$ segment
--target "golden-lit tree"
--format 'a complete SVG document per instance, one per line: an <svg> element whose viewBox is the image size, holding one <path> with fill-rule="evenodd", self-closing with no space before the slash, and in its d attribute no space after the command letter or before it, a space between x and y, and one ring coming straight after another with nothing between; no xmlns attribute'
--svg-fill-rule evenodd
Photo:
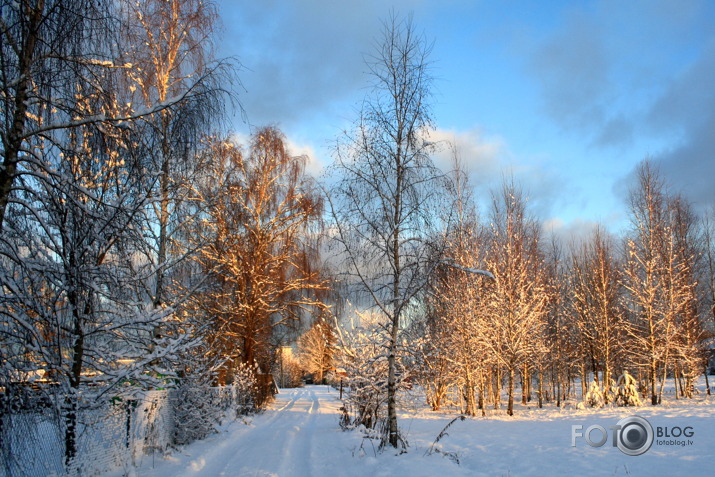
<svg viewBox="0 0 715 477"><path fill-rule="evenodd" d="M514 375L522 367L531 363L543 350L547 308L549 301L545 279L544 259L539 248L540 231L538 223L527 216L525 199L522 194L513 184L505 183L500 193L493 198L489 244L485 260L486 268L492 272L495 278L488 288L485 299L483 332L485 336L484 343L498 362L507 371L508 414L513 416Z"/></svg>
<svg viewBox="0 0 715 477"><path fill-rule="evenodd" d="M485 413L487 370L493 363L482 341L483 315L479 312L483 304L485 278L464 270L481 263L483 256L483 233L472 198L466 173L455 150L453 181L456 199L453 223L447 234L446 247L433 276L428 300L431 311L426 323L426 339L422 350L423 372L427 381L428 399L434 410L438 410L450 386L460 386L465 401L464 412L468 415L476 415L478 407ZM479 391L479 404L475 397Z"/></svg>
<svg viewBox="0 0 715 477"><path fill-rule="evenodd" d="M299 337L297 342L298 350L298 355L302 368L313 375L314 382L321 383L326 375L333 366L333 355L335 351L336 340L334 330L334 326L325 315L314 322L308 330Z"/></svg>
<svg viewBox="0 0 715 477"><path fill-rule="evenodd" d="M197 297L197 302L211 320L210 340L215 350L225 358L250 364L257 363L266 371L270 367L270 338L275 327L296 325L306 313L324 307L319 295L327 287L320 273L316 243L322 210L322 201L311 180L304 172L306 158L293 156L286 150L284 135L274 128L263 128L253 134L248 152L243 155L238 147L230 143L218 143L214 149L216 173L214 186L204 193L218 196L211 206L203 223L205 245L201 252L200 260L210 277L208 289ZM229 362L223 371L231 369Z"/></svg>
<svg viewBox="0 0 715 477"><path fill-rule="evenodd" d="M638 170L638 184L630 196L633 231L626 244L626 262L623 281L625 287L628 291L628 300L633 318L633 324L630 328L630 333L641 351L637 357L637 361L646 371L649 382L652 405L658 404L657 381L667 350L668 335L673 333L672 323L668 320L661 281L662 264L660 258L661 245L666 238L666 200L663 182L651 165L646 162Z"/></svg>
<svg viewBox="0 0 715 477"><path fill-rule="evenodd" d="M623 281L628 293L627 301L632 315L632 324L629 328L636 352L632 353L634 361L646 371L652 404L657 405L661 402L663 385L669 371L677 360L692 380L694 366L690 363L698 362L697 351L703 338L695 296L694 262L696 255L693 233L694 221L687 207L681 200L669 195L665 183L656 168L647 161L638 166L638 184L631 193L631 218L633 229L627 241L627 259Z"/></svg>
<svg viewBox="0 0 715 477"><path fill-rule="evenodd" d="M591 350L592 370L603 391L605 403L608 404L612 391L612 375L616 368L616 363L621 362L625 336L625 318L622 306L621 279L621 270L613 253L612 240L598 227L588 241L572 254L572 273L570 289L576 324L582 339L582 350ZM602 380L598 379L598 371L602 371Z"/></svg>
<svg viewBox="0 0 715 477"><path fill-rule="evenodd" d="M123 53L124 63L131 65L126 76L127 101L135 111L145 110L155 104L166 105L159 111L145 116L139 125L144 133L142 144L147 168L159 172L159 179L153 187L153 199L146 231L150 248L148 259L155 267L155 280L151 298L155 307L173 305L168 288L171 272L177 263L181 263L187 247L182 236L189 221L185 216L195 211L193 183L203 166L197 159L202 136L210 133L222 116L225 104L230 103L232 97L227 87L235 80L229 61L213 59L213 36L218 20L215 3L207 0L144 0L122 2L122 39L126 49Z"/></svg>
<svg viewBox="0 0 715 477"><path fill-rule="evenodd" d="M704 344L706 333L701 317L700 304L697 294L697 284L696 271L698 259L702 254L700 247L702 242L698 230L698 221L689 203L679 195L668 199L669 236L664 248L664 260L667 264L665 278L669 300L669 313L675 322L676 334L673 345L672 360L672 370L676 380L676 384L680 384L680 395L689 398L693 397L695 379L702 371L702 364L705 353ZM660 383L659 402L662 398L664 382ZM681 377L686 381L683 385ZM678 393L676 388L676 398Z"/></svg>

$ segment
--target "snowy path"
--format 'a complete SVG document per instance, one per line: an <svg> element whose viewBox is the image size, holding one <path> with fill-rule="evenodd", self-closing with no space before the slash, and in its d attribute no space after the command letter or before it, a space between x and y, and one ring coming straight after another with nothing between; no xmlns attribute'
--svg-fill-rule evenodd
<svg viewBox="0 0 715 477"><path fill-rule="evenodd" d="M267 413L267 420L262 420L252 432L229 443L231 450L225 449L231 456L217 471L222 471L229 475L237 470L239 475L313 475L312 463L314 438L316 434L334 433L338 404L335 398L335 393L330 393L327 387L309 387L282 391ZM219 475L219 472L211 472L205 475ZM327 412L321 415L321 407Z"/></svg>
<svg viewBox="0 0 715 477"><path fill-rule="evenodd" d="M238 477L261 476L297 477L391 477L454 476L485 477L504 476L583 475L647 477L654 475L712 476L715 463L715 398L702 395L691 401L675 401L659 407L586 409L532 408L520 406L518 416L510 417L496 410L489 417L456 421L436 447L441 451L426 456L436 437L457 414L451 413L435 413L423 407L400 414L400 425L411 446L406 454L396 455L394 451L375 452L373 440L362 438L360 431L342 432L338 424L340 402L336 391L325 386L308 386L304 388L282 390L265 413L252 417L250 423L234 422L220 432L177 451L165 458L146 456L136 469L118 470L104 477L134 476L139 477ZM684 429L687 425L693 432L692 445L684 446L656 441L646 454L634 457L626 455L613 446L591 447L581 440L572 447L572 425L581 425L584 430L595 423L607 429L622 418L636 413L649 420L654 428Z"/></svg>
<svg viewBox="0 0 715 477"><path fill-rule="evenodd" d="M158 462L153 470L146 465L136 471L139 476L189 476L193 477L214 476L299 476L322 475L326 465L332 465L324 457L330 453L331 444L342 434L337 425L338 410L341 404L337 397L337 392L326 386L309 386L304 388L284 389L264 413L255 417L249 426L239 424L231 426L228 431L188 447L183 455L174 456L163 462Z"/></svg>

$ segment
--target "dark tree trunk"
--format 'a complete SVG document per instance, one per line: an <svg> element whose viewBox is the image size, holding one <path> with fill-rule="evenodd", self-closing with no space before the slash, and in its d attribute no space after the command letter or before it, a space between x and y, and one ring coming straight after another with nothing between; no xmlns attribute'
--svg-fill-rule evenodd
<svg viewBox="0 0 715 477"><path fill-rule="evenodd" d="M515 372L514 370L514 366L511 366L508 371L509 375L508 380L508 403L507 414L512 417L514 413L513 409L514 407L514 376Z"/></svg>

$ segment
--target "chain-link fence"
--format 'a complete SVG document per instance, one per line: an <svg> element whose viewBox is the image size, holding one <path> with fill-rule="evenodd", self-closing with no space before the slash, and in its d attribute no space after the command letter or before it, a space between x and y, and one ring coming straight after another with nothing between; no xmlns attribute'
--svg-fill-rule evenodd
<svg viewBox="0 0 715 477"><path fill-rule="evenodd" d="M61 475L64 471L61 454L63 447L63 443L58 424L57 416L47 410L40 410L33 412L20 412L4 414L0 421L0 437L2 466L0 470L0 475L11 477L20 476L34 476Z"/></svg>
<svg viewBox="0 0 715 477"><path fill-rule="evenodd" d="M38 406L33 409L15 409L0 414L0 476L15 477L36 477L72 475L95 476L110 469L147 466L146 460L165 453L179 441L183 444L204 436L188 432L178 410L179 404L186 405L178 389L145 392L133 399L111 400L79 413L76 443L76 457L65 466L65 427L54 406ZM246 410L246 397L242 389L229 386L220 388L203 388L202 410L195 410L183 408L183 412L193 413L203 419L203 434L210 432L224 419L230 419Z"/></svg>

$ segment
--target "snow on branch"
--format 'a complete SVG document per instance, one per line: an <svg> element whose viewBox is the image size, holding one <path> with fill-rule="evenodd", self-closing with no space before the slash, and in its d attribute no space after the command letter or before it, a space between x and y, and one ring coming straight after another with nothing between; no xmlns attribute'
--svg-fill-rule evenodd
<svg viewBox="0 0 715 477"><path fill-rule="evenodd" d="M474 268L470 267L466 267L458 264L453 260L443 259L441 263L450 267L463 271L467 273L485 276L495 281L495 276L491 272L484 270Z"/></svg>

